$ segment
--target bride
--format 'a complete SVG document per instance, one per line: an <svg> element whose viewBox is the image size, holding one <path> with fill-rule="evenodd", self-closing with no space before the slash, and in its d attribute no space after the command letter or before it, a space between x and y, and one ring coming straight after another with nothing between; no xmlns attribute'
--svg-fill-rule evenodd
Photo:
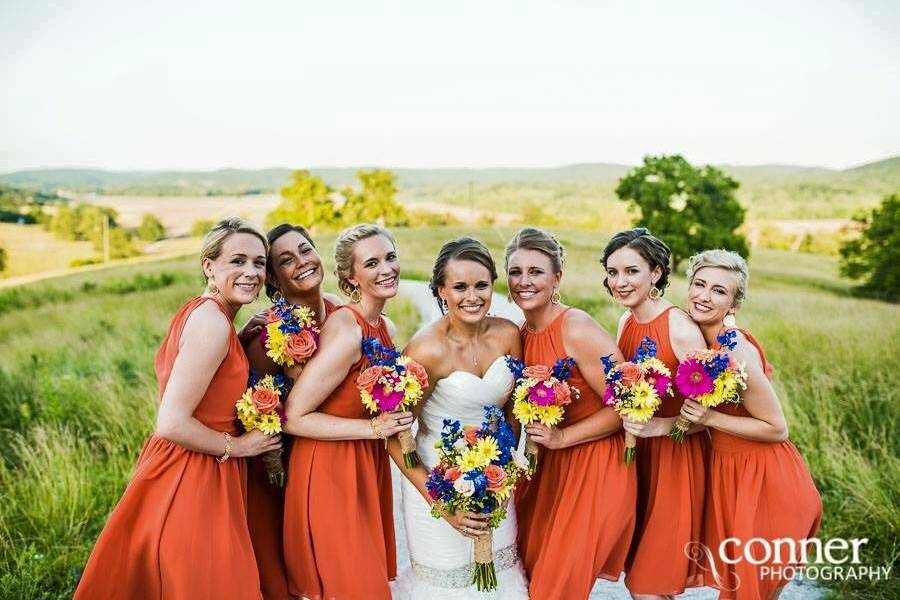
<svg viewBox="0 0 900 600"><path fill-rule="evenodd" d="M399 445L393 439L388 450L405 476L402 485L402 507L411 565L398 579L394 597L416 600L486 598L513 599L528 598L528 583L516 550L516 514L511 500L508 509L508 516L493 533L493 550L498 586L493 592L479 592L472 583L473 540L487 531L487 516L468 512L443 515L443 520L432 518L426 484L428 470L437 463L435 444L439 439L444 419L459 420L462 425L478 425L483 419L483 406L505 407L513 388L513 377L506 364L505 355L521 358L521 345L518 327L506 319L487 316L497 275L491 253L479 242L470 238L460 238L443 245L434 267L430 286L445 316L421 329L403 352L424 366L433 385L425 391L432 393L418 405L417 453L422 464L412 469L405 468ZM519 426L508 417L517 433Z"/></svg>

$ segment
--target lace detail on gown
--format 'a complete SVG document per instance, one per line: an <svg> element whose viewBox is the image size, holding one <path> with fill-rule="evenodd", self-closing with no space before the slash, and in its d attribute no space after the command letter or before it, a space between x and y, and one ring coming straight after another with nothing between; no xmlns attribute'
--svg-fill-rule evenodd
<svg viewBox="0 0 900 600"><path fill-rule="evenodd" d="M400 574L394 588L394 598L414 600L429 600L435 598L450 600L482 599L517 600L528 598L528 584L523 567L516 551L516 515L514 503L510 502L507 517L493 533L494 558L498 582L498 588L491 592L480 592L471 584L473 552L473 541L461 535L443 520L431 517L429 505L404 477L401 485L403 518L406 527L411 566ZM439 438L444 418L457 419L464 425L478 425L483 420L483 406L503 406L510 396L514 382L503 357L497 357L482 377L463 371L456 371L436 383L431 396L424 404L418 420L417 453L424 466L429 469L437 463L435 443Z"/></svg>

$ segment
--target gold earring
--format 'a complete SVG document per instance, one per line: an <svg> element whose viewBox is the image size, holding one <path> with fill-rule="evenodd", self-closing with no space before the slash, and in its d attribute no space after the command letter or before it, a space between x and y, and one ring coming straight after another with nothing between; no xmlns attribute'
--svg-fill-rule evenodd
<svg viewBox="0 0 900 600"><path fill-rule="evenodd" d="M207 283L207 288L206 286L207 292L211 295L216 295L220 292L211 276Z"/></svg>
<svg viewBox="0 0 900 600"><path fill-rule="evenodd" d="M361 302L361 292L358 286L353 288L353 289L349 295L349 298L352 303L357 303L357 304Z"/></svg>
<svg viewBox="0 0 900 600"><path fill-rule="evenodd" d="M724 326L729 329L733 329L737 327L735 315L730 313L724 317L723 322Z"/></svg>
<svg viewBox="0 0 900 600"><path fill-rule="evenodd" d="M560 304L561 300L561 295L558 289L554 289L553 293L551 295L551 303L556 305Z"/></svg>
<svg viewBox="0 0 900 600"><path fill-rule="evenodd" d="M657 287L656 288L654 283L654 287L652 287L650 291L649 296L652 300L658 300L662 295L662 294L661 290Z"/></svg>
<svg viewBox="0 0 900 600"><path fill-rule="evenodd" d="M441 302L441 306L443 311L446 312L449 310L449 305L446 299L442 299Z"/></svg>
<svg viewBox="0 0 900 600"><path fill-rule="evenodd" d="M278 302L282 300L284 297L280 289L276 289L272 297L274 302Z"/></svg>

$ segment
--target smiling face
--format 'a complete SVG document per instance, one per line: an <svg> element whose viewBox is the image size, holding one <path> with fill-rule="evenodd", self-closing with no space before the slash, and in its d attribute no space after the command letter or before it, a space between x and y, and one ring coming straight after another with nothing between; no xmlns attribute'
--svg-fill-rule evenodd
<svg viewBox="0 0 900 600"><path fill-rule="evenodd" d="M445 279L444 284L438 291L441 299L446 301L449 314L456 318L466 322L474 323L479 321L485 317L490 309L493 291L493 285L490 271L483 265L477 262L469 260L449 260L444 270Z"/></svg>
<svg viewBox="0 0 900 600"><path fill-rule="evenodd" d="M709 324L721 324L725 316L736 311L735 302L735 296L738 285L738 275L733 271L719 267L708 266L698 269L695 273L688 290L688 311L693 320L700 325Z"/></svg>
<svg viewBox="0 0 900 600"><path fill-rule="evenodd" d="M558 289L561 279L561 272L554 272L551 260L547 255L539 251L521 248L509 255L507 271L508 285L513 301L524 311L534 310L550 303L554 291Z"/></svg>
<svg viewBox="0 0 900 600"><path fill-rule="evenodd" d="M624 245L610 255L606 263L606 280L613 297L618 302L627 308L632 309L638 306L648 298L651 290L662 274L662 269L658 267L651 269L647 261L635 250Z"/></svg>
<svg viewBox="0 0 900 600"><path fill-rule="evenodd" d="M353 286L358 287L363 297L368 296L377 299L386 300L395 296L399 286L400 262L395 248L391 240L382 235L375 235L356 242L353 247L353 259L352 276L347 279Z"/></svg>
<svg viewBox="0 0 900 600"><path fill-rule="evenodd" d="M297 231L289 231L279 237L272 243L269 254L275 278L274 285L286 296L302 295L317 289L321 286L324 276L324 271L320 255L306 238Z"/></svg>
<svg viewBox="0 0 900 600"><path fill-rule="evenodd" d="M253 234L239 232L230 235L223 241L221 251L215 259L205 258L202 266L208 280L213 282L219 291L218 297L231 306L238 306L250 303L256 300L265 278L266 253L262 241Z"/></svg>

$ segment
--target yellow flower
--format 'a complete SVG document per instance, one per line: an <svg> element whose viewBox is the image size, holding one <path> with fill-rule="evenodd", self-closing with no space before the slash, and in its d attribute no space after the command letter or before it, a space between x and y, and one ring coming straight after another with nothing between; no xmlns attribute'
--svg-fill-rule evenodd
<svg viewBox="0 0 900 600"><path fill-rule="evenodd" d="M632 406L639 408L655 407L654 401L658 400L658 397L654 388L647 381L641 381L632 387Z"/></svg>
<svg viewBox="0 0 900 600"><path fill-rule="evenodd" d="M266 346L267 350L266 355L271 358L278 364L283 364L287 366L293 366L294 361L290 356L286 354L286 337L279 327L279 322L267 323L267 334Z"/></svg>
<svg viewBox="0 0 900 600"><path fill-rule="evenodd" d="M471 447L462 452L459 463L459 467L461 472L465 473L470 471L487 465L489 461L485 461L483 457L476 447Z"/></svg>
<svg viewBox="0 0 900 600"><path fill-rule="evenodd" d="M486 465L500 456L500 451L497 441L492 437L487 437L479 439L474 449L483 459L483 464Z"/></svg>
<svg viewBox="0 0 900 600"><path fill-rule="evenodd" d="M547 426L552 426L558 424L562 419L563 409L561 406L553 405L544 406L536 407L536 413L537 419L543 424Z"/></svg>
<svg viewBox="0 0 900 600"><path fill-rule="evenodd" d="M534 405L523 398L514 399L513 412L514 417L522 424L530 424L535 420L536 414Z"/></svg>
<svg viewBox="0 0 900 600"><path fill-rule="evenodd" d="M365 390L360 390L360 394L361 400L363 404L370 412L374 413L378 413L378 408L377 404L369 392Z"/></svg>
<svg viewBox="0 0 900 600"><path fill-rule="evenodd" d="M282 432L280 416L278 414L273 412L274 413L268 413L259 417L257 421L256 428L268 435L273 435Z"/></svg>

